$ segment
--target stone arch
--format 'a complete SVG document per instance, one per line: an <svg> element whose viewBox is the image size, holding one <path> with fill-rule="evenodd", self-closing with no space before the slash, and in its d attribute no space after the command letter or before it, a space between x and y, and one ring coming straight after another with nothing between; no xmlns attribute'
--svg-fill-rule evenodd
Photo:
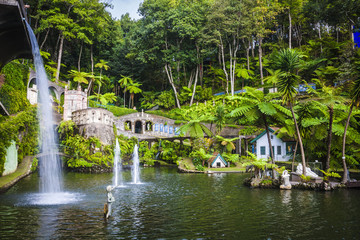
<svg viewBox="0 0 360 240"><path fill-rule="evenodd" d="M37 104L38 102L38 93L37 82L35 77L30 77L30 79L27 86L27 99L29 100L30 104Z"/></svg>
<svg viewBox="0 0 360 240"><path fill-rule="evenodd" d="M33 78L31 78L28 83L28 88L34 88L34 85L37 86L37 81L35 77Z"/></svg>
<svg viewBox="0 0 360 240"><path fill-rule="evenodd" d="M128 120L129 121L125 121L124 125L124 129L127 131L131 131L132 129L132 122Z"/></svg>
<svg viewBox="0 0 360 240"><path fill-rule="evenodd" d="M142 126L143 125L141 120L137 120L135 123L135 133L142 134L142 129L143 131Z"/></svg>
<svg viewBox="0 0 360 240"><path fill-rule="evenodd" d="M49 92L50 96L58 100L60 99L58 92L56 88L52 86L49 86ZM54 101L55 103L55 100Z"/></svg>
<svg viewBox="0 0 360 240"><path fill-rule="evenodd" d="M65 93L66 92L62 92L60 95L60 100L59 98L60 102L60 105L63 106L64 105Z"/></svg>

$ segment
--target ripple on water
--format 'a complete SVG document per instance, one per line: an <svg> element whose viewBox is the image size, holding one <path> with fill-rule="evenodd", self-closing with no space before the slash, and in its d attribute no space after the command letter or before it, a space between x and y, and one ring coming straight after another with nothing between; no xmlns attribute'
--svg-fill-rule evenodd
<svg viewBox="0 0 360 240"><path fill-rule="evenodd" d="M82 200L85 194L66 192L57 192L55 193L33 193L26 195L25 200L24 202L16 204L18 206L26 206L30 205L43 206L60 205L69 204L78 202Z"/></svg>

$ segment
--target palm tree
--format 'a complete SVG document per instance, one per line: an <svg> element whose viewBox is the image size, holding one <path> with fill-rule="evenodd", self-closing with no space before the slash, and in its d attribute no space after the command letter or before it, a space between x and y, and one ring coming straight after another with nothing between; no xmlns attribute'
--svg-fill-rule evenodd
<svg viewBox="0 0 360 240"><path fill-rule="evenodd" d="M103 82L102 79L102 71L103 69L108 70L110 67L106 64L109 63L101 59L100 62L95 65L96 68L100 68L100 71L99 80L97 81L99 86L98 93L99 95L100 93L100 89Z"/></svg>
<svg viewBox="0 0 360 240"><path fill-rule="evenodd" d="M290 107L291 113L293 118L300 149L303 168L303 175L306 176L306 170L305 155L304 151L303 144L300 133L293 107L293 103L295 102L295 96L297 93L296 87L298 83L299 77L296 72L300 65L301 59L303 55L297 51L293 49L284 49L279 51L275 57L274 66L275 64L275 70L281 70L281 73L279 77L277 85L279 91L282 95L283 101L286 104Z"/></svg>
<svg viewBox="0 0 360 240"><path fill-rule="evenodd" d="M343 138L342 153L342 160L344 172L342 181L343 183L347 182L348 175L347 172L347 167L345 157L345 153L346 137L347 131L349 124L351 116L353 109L354 105L355 107L359 107L360 103L360 78L357 78L354 83L353 90L351 94L351 100L350 107L347 119L345 126Z"/></svg>
<svg viewBox="0 0 360 240"><path fill-rule="evenodd" d="M321 87L320 91L316 91L311 88L308 88L310 93L315 93L315 97L311 99L316 102L313 103L318 103L322 104L327 108L328 114L329 123L328 125L327 148L327 153L325 163L325 170L328 170L330 168L331 148L332 136L332 132L334 117L334 109L335 105L340 104L345 102L345 98L339 95L342 89L341 88L337 88L330 86L325 86L325 84L321 81L317 81L317 82Z"/></svg>
<svg viewBox="0 0 360 240"><path fill-rule="evenodd" d="M70 70L68 76L72 78L73 80L73 81L78 83L78 85L79 87L81 83L83 83L87 84L88 82L87 78L91 78L93 76L89 73L74 70Z"/></svg>
<svg viewBox="0 0 360 240"><path fill-rule="evenodd" d="M132 108L134 105L134 95L138 93L140 93L143 91L139 88L141 85L141 84L136 82L132 82L134 83L128 85L127 87L127 91L128 90L130 94L130 99L129 106L130 108L130 103Z"/></svg>
<svg viewBox="0 0 360 240"><path fill-rule="evenodd" d="M89 99L98 99L102 105L106 106L108 103L112 103L117 100L116 99L115 93L107 93L103 94L97 94L90 96L89 95Z"/></svg>
<svg viewBox="0 0 360 240"><path fill-rule="evenodd" d="M224 127L227 119L226 117L226 113L225 109L223 105L218 105L215 110L215 112L214 116L209 117L209 119L210 121L215 123L216 125L216 134L219 135Z"/></svg>
<svg viewBox="0 0 360 240"><path fill-rule="evenodd" d="M216 135L215 138L223 147L226 151L226 152L230 152L230 154L233 149L234 151L236 147L235 146L234 141L238 140L240 138L238 137L230 139L222 137L223 136Z"/></svg>
<svg viewBox="0 0 360 240"><path fill-rule="evenodd" d="M270 156L272 160L272 163L274 163L274 156L273 149L271 145L271 141L268 120L268 116L278 121L285 121L285 115L290 115L289 110L282 106L280 100L278 100L279 95L276 93L270 93L266 96L263 92L250 87L245 87L245 94L242 96L229 97L229 99L237 99L241 101L241 106L233 110L228 116L235 118L244 117L248 121L256 124L260 124L264 126L267 134L268 141L270 152Z"/></svg>
<svg viewBox="0 0 360 240"><path fill-rule="evenodd" d="M191 120L187 123L183 125L179 128L179 131L184 134L189 134L191 138L203 138L205 134L210 137L213 135L212 132L201 122L209 120L206 118L208 117L203 117L195 119L195 118Z"/></svg>
<svg viewBox="0 0 360 240"><path fill-rule="evenodd" d="M118 82L123 89L124 87L124 109L125 107L125 99L127 88L127 86L133 84L133 80L129 77L121 75L122 77ZM130 105L129 106L130 108Z"/></svg>

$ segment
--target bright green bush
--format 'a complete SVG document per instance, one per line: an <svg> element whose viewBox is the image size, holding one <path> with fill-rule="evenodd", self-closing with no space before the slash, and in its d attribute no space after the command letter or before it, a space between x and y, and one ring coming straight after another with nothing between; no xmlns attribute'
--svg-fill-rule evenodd
<svg viewBox="0 0 360 240"><path fill-rule="evenodd" d="M5 84L3 84L0 90L0 100L10 114L13 114L23 110L30 105L27 99L27 85L29 70L27 66L21 64L16 61L13 61L4 66L1 72L5 78Z"/></svg>
<svg viewBox="0 0 360 240"><path fill-rule="evenodd" d="M118 117L121 116L133 113L136 113L137 111L133 109L126 108L115 106L107 105L106 109L114 114L114 116Z"/></svg>
<svg viewBox="0 0 360 240"><path fill-rule="evenodd" d="M6 150L10 145L12 140L16 141L18 149L18 162L20 163L24 157L29 155L33 155L38 152L37 145L38 147L38 133L39 129L37 117L37 111L36 107L30 107L15 116L13 116L6 118L2 118L2 121L0 123L0 176L4 170L4 166L6 154Z"/></svg>
<svg viewBox="0 0 360 240"><path fill-rule="evenodd" d="M133 113L136 113L137 111L133 109L126 108L110 105L102 105L95 101L89 100L89 106L92 107L98 108L102 108L106 109L114 114L114 116L118 117L121 116Z"/></svg>

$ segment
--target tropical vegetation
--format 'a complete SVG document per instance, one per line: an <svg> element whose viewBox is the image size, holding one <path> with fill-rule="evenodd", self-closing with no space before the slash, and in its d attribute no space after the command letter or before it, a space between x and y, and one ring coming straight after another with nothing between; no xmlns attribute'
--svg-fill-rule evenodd
<svg viewBox="0 0 360 240"><path fill-rule="evenodd" d="M350 0L315 1L251 0L144 0L139 7L140 19L136 20L125 14L119 19L114 19L108 11L111 6L107 1L91 0L28 0L31 7L28 11L31 24L36 34L46 67L51 80L61 85L70 81L70 88L88 89L89 105L107 108L118 116L138 110L142 110L177 120L182 132L191 136L191 146L187 153L192 155L198 169L205 165L204 159L214 152L220 152L234 165L244 159L234 156L232 144L239 139L224 139L222 132L226 126L231 126L243 135L254 135L273 126L281 128L277 133L295 140L298 151L294 153L294 160L304 165L315 160L321 161L324 169L344 169L343 182L347 180L347 167L356 168L359 164L360 150L359 119L360 87L359 74L360 52L353 39L353 33L359 31L360 9ZM26 91L28 67L33 67L30 60L17 60L10 63L1 70L0 87L0 100L12 115L27 109ZM95 139L80 139L76 134L63 139L68 146L79 148L86 145L87 157L78 155L69 148L68 153L78 158L107 166L110 162L111 152L103 149ZM175 144L163 142L161 158L174 163L183 155ZM141 147L143 159L150 160L159 152L156 147L146 150L143 143ZM97 156L89 157L93 149L89 146L107 152L106 159L97 160ZM129 151L135 141L119 137L124 143ZM9 117L1 117L1 124L9 121ZM208 125L214 125L216 130L210 131Z"/></svg>

